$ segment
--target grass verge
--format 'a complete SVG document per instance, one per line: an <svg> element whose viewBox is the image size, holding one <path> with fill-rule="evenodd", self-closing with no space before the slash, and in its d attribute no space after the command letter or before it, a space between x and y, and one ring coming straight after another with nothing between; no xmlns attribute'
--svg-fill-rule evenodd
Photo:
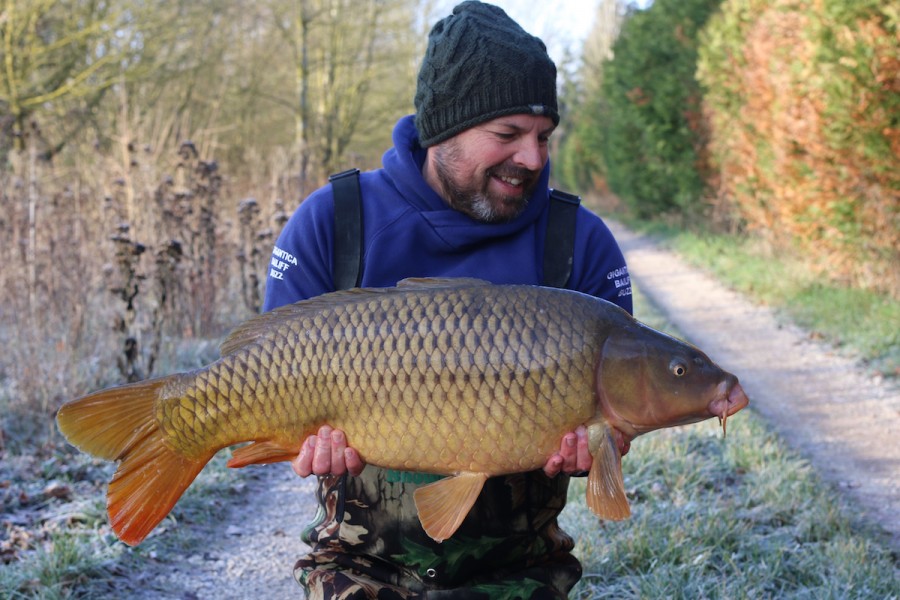
<svg viewBox="0 0 900 600"><path fill-rule="evenodd" d="M730 599L783 598L835 599L884 599L900 597L896 560L872 535L856 526L839 500L815 475L807 462L789 451L751 412L729 421L728 440L710 423L652 433L637 441L624 461L625 481L633 511L631 519L622 523L605 522L598 530L596 517L584 505L584 480L576 481L570 488L571 504L563 514L563 529L578 533L576 551L586 572L571 598L717 598Z"/></svg>
<svg viewBox="0 0 900 600"><path fill-rule="evenodd" d="M808 462L789 450L750 409L730 420L726 439L714 420L685 427L656 431L637 440L623 462L625 482L634 515L625 522L599 522L585 505L585 480L575 480L570 489L570 501L560 520L564 531L578 532L576 551L586 572L571 598L709 598L748 599L760 598L875 599L900 598L897 558L843 505L838 495L817 477ZM652 326L678 335L638 291L635 298L636 316Z"/></svg>

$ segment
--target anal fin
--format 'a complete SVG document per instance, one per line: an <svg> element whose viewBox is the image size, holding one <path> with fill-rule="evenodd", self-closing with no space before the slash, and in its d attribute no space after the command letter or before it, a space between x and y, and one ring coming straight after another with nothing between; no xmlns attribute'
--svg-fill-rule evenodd
<svg viewBox="0 0 900 600"><path fill-rule="evenodd" d="M417 489L414 494L415 502L419 518L423 528L430 537L439 543L453 535L468 514L478 497L488 476L484 473L463 472Z"/></svg>
<svg viewBox="0 0 900 600"><path fill-rule="evenodd" d="M271 440L266 441L258 441L235 450L232 456L226 463L229 468L241 468L253 464L265 464L277 462L290 461L298 455L301 447L300 441L292 444Z"/></svg>

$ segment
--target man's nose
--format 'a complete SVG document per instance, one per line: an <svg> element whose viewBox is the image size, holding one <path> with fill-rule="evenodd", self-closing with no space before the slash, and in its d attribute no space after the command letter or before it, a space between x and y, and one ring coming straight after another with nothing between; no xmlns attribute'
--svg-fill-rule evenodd
<svg viewBox="0 0 900 600"><path fill-rule="evenodd" d="M545 146L539 140L535 138L524 137L520 142L519 146L516 153L513 158L516 165L533 171L537 171L542 169L546 158Z"/></svg>

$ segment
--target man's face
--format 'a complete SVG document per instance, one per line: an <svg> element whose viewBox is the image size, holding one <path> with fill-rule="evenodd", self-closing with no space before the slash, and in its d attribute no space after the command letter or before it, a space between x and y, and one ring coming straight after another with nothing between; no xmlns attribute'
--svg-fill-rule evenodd
<svg viewBox="0 0 900 600"><path fill-rule="evenodd" d="M475 126L433 147L429 151L433 158L433 170L442 195L452 207L480 221L494 223L512 220L523 211L538 181L541 172L548 159L548 143L555 126L549 117L521 114L500 117Z"/></svg>

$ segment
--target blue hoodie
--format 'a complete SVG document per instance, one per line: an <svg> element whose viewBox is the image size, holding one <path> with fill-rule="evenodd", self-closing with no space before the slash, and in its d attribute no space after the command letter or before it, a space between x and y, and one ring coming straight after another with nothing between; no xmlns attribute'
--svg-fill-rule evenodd
<svg viewBox="0 0 900 600"><path fill-rule="evenodd" d="M549 161L543 170L537 187L524 212L510 222L495 224L482 223L452 208L428 185L422 174L426 151L420 147L412 115L400 119L393 131L394 147L384 154L382 169L360 174L363 212L363 287L388 287L407 277L476 277L499 284L540 284L542 280L544 242L549 203ZM296 210L278 238L269 267L264 311L335 290L332 278L334 203L330 184L311 194ZM631 288L624 257L608 228L601 219L582 206L577 215L573 271L567 287L611 301L632 313Z"/></svg>

